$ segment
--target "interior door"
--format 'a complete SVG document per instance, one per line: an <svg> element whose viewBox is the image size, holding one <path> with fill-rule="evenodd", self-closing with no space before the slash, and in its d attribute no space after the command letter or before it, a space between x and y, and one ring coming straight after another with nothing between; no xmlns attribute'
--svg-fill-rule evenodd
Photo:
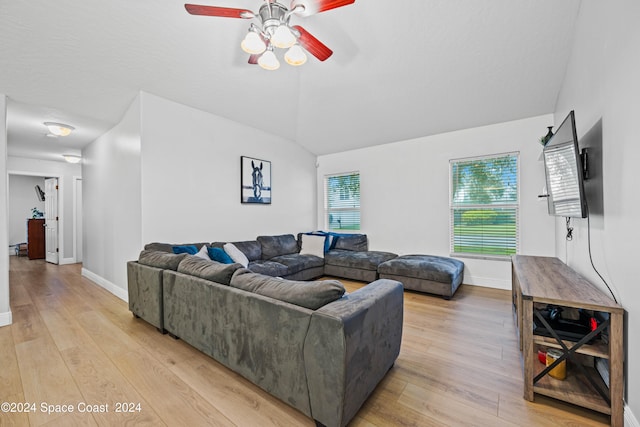
<svg viewBox="0 0 640 427"><path fill-rule="evenodd" d="M46 261L51 263L58 264L59 262L58 243L58 178L47 178L45 181L45 234L46 256Z"/></svg>

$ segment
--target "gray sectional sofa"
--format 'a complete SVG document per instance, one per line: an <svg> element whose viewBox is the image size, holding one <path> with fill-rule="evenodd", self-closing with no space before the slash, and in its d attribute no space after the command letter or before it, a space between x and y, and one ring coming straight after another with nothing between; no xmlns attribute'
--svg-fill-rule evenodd
<svg viewBox="0 0 640 427"><path fill-rule="evenodd" d="M161 244L148 245L137 261L128 262L129 305L132 312L160 329L180 338L246 378L271 394L315 420L318 425L343 427L350 421L398 357L401 342L403 315L403 288L401 283L393 280L377 280L350 294L346 294L343 285L336 280L298 281L256 273L237 264L223 264L185 254L176 255L162 250ZM269 261L291 268L294 264L292 254L278 254L267 249L268 260L254 253L252 261L261 268L281 268L273 265L267 265ZM286 272L288 277L303 277L319 275L316 265L306 259ZM247 243L247 247L257 250L257 245Z"/></svg>

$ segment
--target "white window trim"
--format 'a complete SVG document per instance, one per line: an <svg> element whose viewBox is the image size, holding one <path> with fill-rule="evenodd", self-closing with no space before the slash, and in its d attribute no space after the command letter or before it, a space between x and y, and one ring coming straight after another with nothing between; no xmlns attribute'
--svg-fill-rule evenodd
<svg viewBox="0 0 640 427"><path fill-rule="evenodd" d="M331 231L345 231L347 230L335 229L330 228L329 218L328 195L327 188L328 180L333 177L338 177L352 175L358 175L359 178L361 178L360 171L350 171L349 172L345 172L329 174L324 175L323 185L324 201L324 210L323 214L324 222L324 229ZM360 207L356 209L357 208L335 208L331 210L331 212L344 211L346 212L351 211L358 211L360 214L360 221L362 221L361 202L361 190L360 192ZM353 231L357 231L362 229L362 223L360 223L359 229ZM360 186L362 183L360 179Z"/></svg>
<svg viewBox="0 0 640 427"><path fill-rule="evenodd" d="M505 152L486 155L458 158L449 160L449 232L450 256L460 258L483 259L487 260L510 261L512 256L506 255L490 255L454 252L454 238L453 234L454 220L453 209L455 208L453 202L453 185L452 164L455 163L509 156L516 156L517 176L517 198L518 202L515 204L508 204L494 205L492 206L503 208L515 208L516 212L516 254L520 254L520 223L519 218L520 214L521 186L521 172L520 151L514 151L512 152ZM489 205L465 205L464 208L475 208L486 209Z"/></svg>

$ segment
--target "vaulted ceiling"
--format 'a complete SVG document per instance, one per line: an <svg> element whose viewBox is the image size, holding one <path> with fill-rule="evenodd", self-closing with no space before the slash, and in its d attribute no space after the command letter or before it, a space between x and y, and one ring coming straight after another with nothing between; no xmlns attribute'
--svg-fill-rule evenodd
<svg viewBox="0 0 640 427"><path fill-rule="evenodd" d="M8 96L8 133L9 155L58 160L63 152L78 151L118 122L139 91L145 91L288 138L319 155L506 121L553 112L571 50L575 22L579 12L580 0L357 0L354 4L308 17L293 17L290 23L302 26L335 51L325 63L311 57L305 65L296 68L283 64L278 71L268 71L247 63L247 55L238 47L251 21L188 15L183 1L119 0L0 0L0 92ZM60 121L77 127L69 138L47 138L43 121ZM258 10L261 0L191 0L195 3Z"/></svg>

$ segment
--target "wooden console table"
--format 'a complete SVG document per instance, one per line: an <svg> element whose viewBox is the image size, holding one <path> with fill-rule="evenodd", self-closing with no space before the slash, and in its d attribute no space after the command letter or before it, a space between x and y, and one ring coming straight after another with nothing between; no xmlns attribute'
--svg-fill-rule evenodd
<svg viewBox="0 0 640 427"><path fill-rule="evenodd" d="M534 401L534 392L610 415L611 426L624 426L623 411L623 321L624 309L595 286L583 278L557 258L515 255L512 259L512 292L515 316L524 362L524 399ZM534 334L533 321L539 308L548 304L568 308L584 309L605 314L606 320L600 324L597 331L576 342L560 339L555 331L551 331L553 338ZM565 380L558 380L547 375L548 369L538 361L537 351L540 346L548 348L559 348L564 356L557 361L570 360L572 364ZM594 367L593 362L595 357L609 360L609 388L604 382ZM602 330L608 330L608 342L600 338L590 339Z"/></svg>

